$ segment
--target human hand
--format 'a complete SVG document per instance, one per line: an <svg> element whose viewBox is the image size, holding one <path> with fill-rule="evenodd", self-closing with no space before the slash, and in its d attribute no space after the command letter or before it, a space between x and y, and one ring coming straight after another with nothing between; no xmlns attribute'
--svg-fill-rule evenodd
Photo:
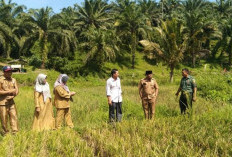
<svg viewBox="0 0 232 157"><path fill-rule="evenodd" d="M178 92L174 95L178 96L179 94L179 92Z"/></svg>
<svg viewBox="0 0 232 157"><path fill-rule="evenodd" d="M75 92L70 92L70 95L73 96L77 93Z"/></svg>
<svg viewBox="0 0 232 157"><path fill-rule="evenodd" d="M40 112L40 107L36 107L36 112Z"/></svg>
<svg viewBox="0 0 232 157"><path fill-rule="evenodd" d="M110 97L108 97L108 104L111 105L112 105L112 101Z"/></svg>
<svg viewBox="0 0 232 157"><path fill-rule="evenodd" d="M7 95L6 100L10 100L14 98L14 96L8 96Z"/></svg>
<svg viewBox="0 0 232 157"><path fill-rule="evenodd" d="M196 96L193 96L193 100L195 103L197 99Z"/></svg>
<svg viewBox="0 0 232 157"><path fill-rule="evenodd" d="M16 95L16 89L12 89L11 91L10 89L8 93L12 95Z"/></svg>

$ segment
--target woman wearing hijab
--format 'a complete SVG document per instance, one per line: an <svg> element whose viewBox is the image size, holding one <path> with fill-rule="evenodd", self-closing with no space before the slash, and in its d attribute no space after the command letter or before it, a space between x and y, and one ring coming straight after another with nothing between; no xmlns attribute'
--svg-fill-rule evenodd
<svg viewBox="0 0 232 157"><path fill-rule="evenodd" d="M34 130L40 131L45 130L55 129L55 120L53 114L53 108L51 98L50 90L49 85L46 80L47 76L43 74L39 74L36 79L34 95L35 105L35 110L33 123L32 128Z"/></svg>
<svg viewBox="0 0 232 157"><path fill-rule="evenodd" d="M54 85L54 91L55 97L54 102L57 109L56 122L56 128L61 128L62 123L65 117L65 119L66 125L73 129L74 126L71 117L70 106L69 102L72 96L75 95L75 92L71 92L66 84L68 80L68 76L65 74L60 74Z"/></svg>

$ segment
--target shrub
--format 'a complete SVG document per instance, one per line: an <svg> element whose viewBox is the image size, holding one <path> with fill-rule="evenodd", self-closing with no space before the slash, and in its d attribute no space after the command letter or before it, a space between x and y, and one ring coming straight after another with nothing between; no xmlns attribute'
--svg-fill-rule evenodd
<svg viewBox="0 0 232 157"><path fill-rule="evenodd" d="M208 99L219 101L227 101L232 102L232 96L231 98L232 89L231 78L232 80L231 74L222 74L214 72L212 73L208 74L204 74L209 76L199 76L198 79L198 90L200 91L200 95L207 98Z"/></svg>
<svg viewBox="0 0 232 157"><path fill-rule="evenodd" d="M29 65L33 66L34 67L39 68L42 64L42 60L38 55L34 55L30 57L32 58L29 59Z"/></svg>

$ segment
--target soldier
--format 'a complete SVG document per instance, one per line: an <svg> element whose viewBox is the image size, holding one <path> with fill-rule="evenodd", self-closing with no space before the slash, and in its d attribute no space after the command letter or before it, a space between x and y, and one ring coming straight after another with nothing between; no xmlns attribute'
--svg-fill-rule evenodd
<svg viewBox="0 0 232 157"><path fill-rule="evenodd" d="M66 124L71 128L75 127L74 126L71 118L71 114L69 100L70 102L71 97L75 95L75 92L70 92L70 91L67 85L68 77L66 74L60 74L60 75L56 81L54 85L54 93L55 95L54 102L57 109L56 124L56 128L61 128L62 123L65 117Z"/></svg>
<svg viewBox="0 0 232 157"><path fill-rule="evenodd" d="M16 133L18 130L17 113L15 103L13 99L18 93L18 87L15 79L11 77L12 75L12 70L10 66L4 66L3 69L4 74L3 77L0 78L0 115L3 132L5 134L9 132L8 127L8 118L9 116L10 125L13 133Z"/></svg>
<svg viewBox="0 0 232 157"><path fill-rule="evenodd" d="M142 101L143 108L145 116L145 119L152 119L154 116L155 110L155 106L156 100L158 93L158 88L159 88L157 83L155 79L151 77L153 76L152 71L146 71L146 76L145 78L140 80L138 88L139 88L139 94Z"/></svg>
<svg viewBox="0 0 232 157"><path fill-rule="evenodd" d="M111 77L107 80L106 87L106 93L108 101L109 109L109 118L110 122L113 122L115 119L115 109L116 111L116 121L118 121L120 122L122 118L122 93L120 80L118 76L119 76L119 73L117 69L113 69L111 72Z"/></svg>
<svg viewBox="0 0 232 157"><path fill-rule="evenodd" d="M181 114L185 114L187 109L192 109L192 101L196 101L196 96L197 88L195 79L191 76L189 75L189 71L187 68L183 69L182 70L182 74L183 78L181 79L180 86L176 94L176 96L178 96L180 91L181 93L181 94L179 102L181 113Z"/></svg>

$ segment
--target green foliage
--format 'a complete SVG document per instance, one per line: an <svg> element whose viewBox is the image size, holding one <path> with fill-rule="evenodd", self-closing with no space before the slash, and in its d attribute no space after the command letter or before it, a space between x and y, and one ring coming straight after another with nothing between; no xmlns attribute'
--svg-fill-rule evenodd
<svg viewBox="0 0 232 157"><path fill-rule="evenodd" d="M198 90L200 90L200 95L208 99L210 99L216 101L232 102L231 92L232 93L231 77L232 79L231 74L223 74L216 72L209 72L205 74L211 77L202 76L198 77L198 82L199 80L198 86ZM218 83L219 82L221 83Z"/></svg>
<svg viewBox="0 0 232 157"><path fill-rule="evenodd" d="M121 123L111 124L107 123L108 119L108 107L105 92L105 79L100 79L94 76L80 77L76 79L70 78L68 82L70 90L78 92L73 98L71 105L72 118L75 126L74 130L65 127L59 130L36 132L31 131L31 126L33 119L34 108L33 91L33 82L39 73L44 73L48 75L48 82L52 91L53 85L59 73L54 71L38 70L32 72L28 66L28 74L14 74L13 77L17 79L20 87L19 95L15 99L17 107L20 130L16 135L8 135L4 137L0 136L0 152L2 155L17 156L43 156L49 154L52 156L153 156L183 156L187 155L196 156L232 156L231 143L232 107L221 100L213 101L202 94L206 90L202 88L221 90L223 93L229 89L225 86L221 87L210 82L207 86L202 86L211 79L218 80L225 84L222 79L231 80L231 74L225 75L221 74L219 69L208 69L204 72L201 68L191 70L197 81L198 87L200 94L196 103L193 104L195 111L193 117L180 115L178 101L174 95L178 87L179 80L174 84L168 84L168 78L165 84L159 82L168 77L167 70L163 70L163 66L159 65L155 67L147 64L143 64L140 69L136 69L137 73L134 73L134 81L137 82L144 76L144 67L151 68L155 73L155 77L160 86L158 98L156 106L156 115L154 120L145 122L141 103L138 92L137 85L129 85L134 70L128 68L120 69L123 94L123 120ZM117 67L117 64L109 64L110 67ZM140 57L139 62L144 63Z"/></svg>
<svg viewBox="0 0 232 157"><path fill-rule="evenodd" d="M29 61L29 65L34 66L36 68L40 68L42 64L42 60L40 56L38 55L34 55L30 57Z"/></svg>

